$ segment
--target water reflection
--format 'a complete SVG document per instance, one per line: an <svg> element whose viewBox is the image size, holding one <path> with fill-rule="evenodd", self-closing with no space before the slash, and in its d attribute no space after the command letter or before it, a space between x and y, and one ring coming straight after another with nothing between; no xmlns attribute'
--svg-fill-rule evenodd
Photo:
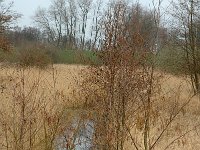
<svg viewBox="0 0 200 150"><path fill-rule="evenodd" d="M70 129L66 129L65 133L61 136L59 136L56 140L56 150L88 150L92 149L92 139L94 131L94 123L90 120L84 120L86 121L76 119L72 124L72 126Z"/></svg>

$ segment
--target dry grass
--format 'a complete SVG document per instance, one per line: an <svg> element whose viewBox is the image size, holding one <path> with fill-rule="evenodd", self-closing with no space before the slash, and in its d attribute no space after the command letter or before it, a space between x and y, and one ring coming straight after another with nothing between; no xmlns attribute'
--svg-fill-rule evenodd
<svg viewBox="0 0 200 150"><path fill-rule="evenodd" d="M49 94L49 92L55 90L55 89L61 93L63 97L63 101L59 102L59 101L56 102L61 103L66 103L66 102L70 105L74 103L77 103L77 98L75 101L74 97L74 93L77 88L78 87L76 87L81 79L80 77L81 71L84 67L80 66L72 65L54 65L54 68L50 68L45 70L41 70L36 68L25 69L24 72L26 86L25 88L28 92L32 86L38 82L39 90L40 93L45 92ZM22 74L22 69L18 68L10 67L8 68L1 68L0 76L1 90L1 94L0 96L3 103L10 103L5 99L8 99L10 95L10 90L13 90L15 84L20 82L23 72ZM47 95L44 95L47 96L45 100L49 100Z"/></svg>
<svg viewBox="0 0 200 150"><path fill-rule="evenodd" d="M12 125L13 98L16 93L18 88L17 86L21 83L22 77L24 77L25 86L24 91L27 95L33 88L37 87L37 90L33 91L31 99L34 103L30 102L29 106L30 105L40 104L47 107L45 109L51 117L60 108L64 106L67 108L72 107L76 107L81 106L84 102L84 97L80 96L80 92L79 87L81 83L82 77L82 72L86 67L82 66L72 65L54 65L54 67L45 70L41 70L34 68L24 70L14 67L1 67L0 78L0 94L1 104L0 108L1 112L1 115L5 115L0 119L8 122ZM199 96L194 96L188 106L184 108L177 118L175 122L171 126L171 128L166 133L159 145L156 149L162 149L175 138L184 133L192 129L194 129L188 133L169 148L169 149L184 150L196 150L200 149L199 138L199 128L192 128L200 123L200 117L199 119L200 112L199 105L200 107ZM191 94L190 94L192 90L190 84L183 77L179 77L165 74L162 78L162 83L161 88L163 97L159 97L160 101L157 106L162 110L163 114L171 112L171 107L174 103L183 104L187 101ZM159 130L155 124L151 131L152 135L159 133ZM127 143L126 149L134 149L131 143ZM143 135L139 131L132 130L133 136L135 133ZM35 117L40 121L41 114ZM3 139L3 129L0 137ZM138 138L137 141L142 140ZM42 112L39 109L38 112ZM3 146L0 147L3 149Z"/></svg>
<svg viewBox="0 0 200 150"><path fill-rule="evenodd" d="M20 142L24 144L23 149L30 147L30 141L34 149L44 149L46 140L52 144L53 140L59 134L69 125L67 122L70 122L73 114L69 111L66 111L67 108L76 107L82 106L81 98L77 95L78 91L78 87L81 80L81 71L85 67L77 66L56 65L45 70L41 70L36 68L26 68L26 69L14 67L5 67L1 66L0 79L0 97L1 101L0 112L1 117L0 124L0 139L1 143L0 145L0 149L21 149L23 147L18 146ZM67 116L64 123L62 117L63 115ZM33 140L28 141L31 137ZM19 140L23 138L23 142ZM9 137L6 142L6 137ZM49 146L45 146L49 148L50 150Z"/></svg>
<svg viewBox="0 0 200 150"><path fill-rule="evenodd" d="M174 106L178 106L176 107L183 105L191 98L191 100L189 104L185 107L184 108L167 130L163 137L160 140L155 148L155 149L162 150L166 148L168 150L199 150L200 148L199 140L200 124L200 116L199 118L200 111L199 106L200 108L200 97L197 95L193 97L192 94L192 88L190 84L185 77L179 76L174 76L169 74L165 74L162 76L161 85L161 97L158 98L159 100L157 105L155 106L159 107L162 115L163 116L170 114L175 108L172 107ZM159 126L163 123L161 120L159 125L154 124L151 128L150 133L152 136L152 140L154 139L155 141L156 136L162 131ZM125 149L129 150L134 149L134 145L128 142L126 147ZM134 129L133 131L132 129L132 135L139 134L142 136L143 133L139 132ZM136 137L136 141L143 141L141 140L143 139L137 136L133 136ZM172 145L168 146L172 141L174 141ZM179 138L176 140L174 139Z"/></svg>

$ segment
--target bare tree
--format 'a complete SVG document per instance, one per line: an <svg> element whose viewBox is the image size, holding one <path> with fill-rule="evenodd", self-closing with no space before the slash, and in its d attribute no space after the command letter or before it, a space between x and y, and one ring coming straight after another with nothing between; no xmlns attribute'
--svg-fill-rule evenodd
<svg viewBox="0 0 200 150"><path fill-rule="evenodd" d="M76 39L77 23L78 19L77 16L78 18L77 13L78 13L77 10L76 1L74 0L68 0L68 6L69 11L68 13L69 15L68 19L69 19L67 26L67 31L69 34L69 40L68 44L70 48L75 47L76 47Z"/></svg>
<svg viewBox="0 0 200 150"><path fill-rule="evenodd" d="M13 2L8 3L10 4L5 4L3 0L1 1L0 2L0 23L1 31L4 30L9 27L10 24L14 23L14 21L15 21L21 16L20 14L13 11L12 8L14 4Z"/></svg>
<svg viewBox="0 0 200 150"><path fill-rule="evenodd" d="M103 2L102 0L98 0L95 6L93 11L94 11L93 17L92 20L91 35L91 49L94 50L96 48L98 48L97 44L98 46L100 42L97 40L100 40L101 34L101 27L102 23L101 22L103 18L102 13L103 15L102 8Z"/></svg>
<svg viewBox="0 0 200 150"><path fill-rule="evenodd" d="M177 42L184 52L186 61L187 61L186 70L188 70L188 72L190 76L192 85L193 85L194 93L198 93L200 89L200 84L199 86L200 81L199 76L199 64L200 66L199 57L199 44L198 46L199 41L198 34L199 28L198 24L199 16L199 6L200 2L197 0L193 0L187 1L183 0L179 0L179 1L173 3L173 8L174 12L172 15L177 23L176 23L174 28L178 28L179 34L177 35L178 39L178 42Z"/></svg>
<svg viewBox="0 0 200 150"><path fill-rule="evenodd" d="M9 50L10 48L9 40L5 37L5 33L9 26L20 17L20 14L17 13L12 10L13 4L13 2L8 3L10 4L5 4L3 0L1 1L0 2L0 49L3 49L5 51Z"/></svg>
<svg viewBox="0 0 200 150"><path fill-rule="evenodd" d="M79 31L81 35L80 39L81 41L80 40L81 44L81 49L84 49L86 36L87 23L88 19L88 15L89 11L91 8L92 4L92 0L81 0L77 2L79 3L78 4L80 9L80 16L81 24L83 25L79 25Z"/></svg>
<svg viewBox="0 0 200 150"><path fill-rule="evenodd" d="M48 14L47 10L40 8L39 7L34 17L34 20L44 31L47 36L48 41L51 42L55 42L54 39L55 41L54 37L56 36L55 33L55 32L51 25L50 20L48 16Z"/></svg>
<svg viewBox="0 0 200 150"><path fill-rule="evenodd" d="M109 4L102 24L103 36L103 45L98 55L102 65L90 66L84 82L83 83L83 91L85 91L86 97L86 105L93 106L95 113L95 129L94 144L98 150L99 149L124 150L126 141L131 141L133 148L138 150L141 149L149 150L156 149L157 147L164 138L169 129L174 130L171 128L175 120L187 104L191 101L191 96L182 106L174 102L175 104L169 106L171 111L166 113L162 108L161 99L167 97L160 91L161 84L160 79L161 75L155 71L155 55L152 50L157 42L159 23L159 10L155 11L152 15L145 15L148 13L143 13L138 4L131 9L130 9L126 2L120 0ZM148 17L149 24L142 25ZM166 143L166 148L168 148L171 143ZM160 128L157 132L153 132L156 128ZM178 139L182 137L184 135L180 135ZM176 97L172 100L176 101ZM153 28L146 28L147 26Z"/></svg>
<svg viewBox="0 0 200 150"><path fill-rule="evenodd" d="M49 42L52 42L58 47L62 45L64 33L66 17L67 13L66 12L66 2L63 0L54 0L52 3L52 4L49 9L50 10L47 10L39 8L36 13L34 17L34 21L40 26L42 27L42 28L46 33L48 37Z"/></svg>
<svg viewBox="0 0 200 150"><path fill-rule="evenodd" d="M66 4L65 0L55 0L50 7L49 11L50 19L54 20L53 21L52 23L53 23L54 30L56 33L56 37L55 37L57 44L55 45L60 46L62 41L64 29L64 25L65 21L64 18L66 18Z"/></svg>

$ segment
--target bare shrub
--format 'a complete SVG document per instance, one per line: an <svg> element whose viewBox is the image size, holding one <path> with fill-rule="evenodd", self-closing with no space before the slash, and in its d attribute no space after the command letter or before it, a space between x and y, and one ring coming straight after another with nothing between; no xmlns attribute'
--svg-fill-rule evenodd
<svg viewBox="0 0 200 150"><path fill-rule="evenodd" d="M43 69L47 67L48 67L49 64L51 64L51 57L47 54L47 50L46 50L45 46L39 45L35 45L37 46L30 46L23 48L25 49L20 50L19 57L18 55L19 59L19 62L20 66L25 67L29 67L34 66L39 68L43 68Z"/></svg>
<svg viewBox="0 0 200 150"><path fill-rule="evenodd" d="M55 149L56 145L56 141L59 136L60 135L65 132L68 127L71 126L70 121L72 112L66 112L65 110L68 103L68 97L60 89L57 83L57 72L55 68L51 68L48 70L42 70L34 68L7 68L9 72L5 72L5 76L1 76L1 85L4 85L4 89L2 89L1 94L2 106L0 113L1 118L0 121L0 149L13 150L23 150L32 149L36 150L42 149L51 150ZM46 73L49 73L48 77L47 78Z"/></svg>
<svg viewBox="0 0 200 150"><path fill-rule="evenodd" d="M185 113L185 108L190 102L195 95L189 94L184 102L180 104L180 90L174 91L176 96L170 96L162 91L161 86L162 78L162 74L155 70L155 59L156 55L153 54L152 49L155 45L155 41L148 47L145 46L145 39L140 31L140 23L133 19L130 25L133 25L135 30L129 26L125 20L126 16L126 4L120 1L118 1L112 5L106 15L104 26L104 34L105 34L103 46L99 58L102 62L101 66L96 65L88 67L82 87L83 93L86 97L85 101L86 105L92 107L96 115L94 119L95 126L94 143L96 149L116 149L120 150L128 148L127 143L131 144L133 149L141 149L150 150L158 148L168 149L172 145L178 141L194 128L190 130L185 129L183 124L177 124L176 119L181 119ZM169 103L169 109L164 106L170 98L172 103ZM199 126L197 123L193 127Z"/></svg>

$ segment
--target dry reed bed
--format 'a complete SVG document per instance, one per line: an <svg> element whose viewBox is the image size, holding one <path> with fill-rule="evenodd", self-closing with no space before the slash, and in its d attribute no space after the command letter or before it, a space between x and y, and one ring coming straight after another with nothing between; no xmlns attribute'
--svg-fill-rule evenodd
<svg viewBox="0 0 200 150"><path fill-rule="evenodd" d="M74 106L76 107L81 106L84 102L84 97L81 93L80 88L83 75L84 76L83 72L86 67L74 65L56 65L45 70L40 70L35 68L25 69L14 67L1 67L0 78L1 89L0 94L1 104L0 108L1 118L1 134L0 138L2 142L0 149L12 149L16 146L19 150L23 144L23 149L32 146L32 149L39 149L49 146L45 145L45 133L48 133L50 139L55 138L56 134L61 134L62 129L67 128L66 126L62 126L63 122L58 119L64 115L62 113L63 109ZM166 144L171 142L175 138L183 134L192 129L189 133L179 140L176 141L169 149L180 149L191 150L200 149L199 138L199 128L193 129L193 127L199 124L200 120L199 116L200 112L199 105L200 107L199 98L200 97L196 96L192 98L190 103L183 109L169 129L162 138L165 139L161 141L156 149L162 149L167 146ZM164 115L174 110L172 106L178 105L180 106L190 98L192 94L189 82L182 77L178 77L167 74L162 75L162 81L161 88L162 96L158 98L159 100L157 106L161 109L162 115ZM160 130L155 124L151 131L152 135L156 135ZM20 103L26 102L26 109L24 119L22 113L22 108ZM138 136L143 134L135 129L132 131L133 135L137 133L137 141L141 140ZM33 138L33 140L27 142L19 136L23 136L27 138ZM126 149L134 149L132 145L128 142ZM65 115L65 123L71 119L66 120L66 117L70 119L70 114ZM35 132L35 134L27 134L28 131ZM55 130L55 125L59 123L59 127ZM20 131L22 126L27 130ZM43 131L46 126L49 132ZM6 137L13 137L6 141ZM10 143L15 142L15 145Z"/></svg>
<svg viewBox="0 0 200 150"><path fill-rule="evenodd" d="M64 114L66 108L82 105L82 104L78 95L74 95L78 92L79 81L81 80L80 74L81 70L85 67L69 65L71 66L63 65L55 65L45 70L41 70L36 68L1 67L0 76L0 89L1 87L0 96L1 103L0 110L1 119L0 122L0 149L46 149L46 148L51 149L54 144L54 140L58 134L60 134L71 123L66 123L71 121L72 116L69 116L73 113ZM64 115L68 117L66 118L64 123L62 118Z"/></svg>
<svg viewBox="0 0 200 150"><path fill-rule="evenodd" d="M200 104L200 99L199 95L193 96L193 92L190 84L188 79L182 76L175 76L168 74L163 74L161 80L161 91L157 98L158 100L155 105L158 109L160 111L159 115L157 119L157 124L151 124L150 135L152 140L148 142L153 142L158 136L162 131L164 126L166 125L165 121L167 121L170 115L169 114L176 110L185 105L180 111L180 112L174 120L167 129L161 138L159 139L155 149L161 150L165 149L170 150L199 150L200 148L199 138L200 134L200 108L199 110ZM142 146L143 138L142 140L143 132L138 131L137 127L132 130L133 136L140 145L138 145L142 150ZM126 148L124 148L128 150L135 149L133 143L128 142ZM162 126L163 123L163 127Z"/></svg>
<svg viewBox="0 0 200 150"><path fill-rule="evenodd" d="M84 67L72 65L55 65L53 66L55 67L44 70L42 70L35 68L24 69L20 68L1 68L0 76L1 90L1 99L3 100L7 98L8 99L10 94L10 96L12 96L10 92L10 91L15 89L15 87L19 85L24 79L24 87L27 93L30 92L31 88L35 87L36 85L38 88L38 95L43 93L48 95L44 95L48 101L48 98L49 94L57 91L61 94L63 94L63 100L66 102L70 101L70 103L73 103L73 99L72 96L77 87L76 87L81 79L80 78L81 69ZM7 99L5 102L8 103Z"/></svg>

